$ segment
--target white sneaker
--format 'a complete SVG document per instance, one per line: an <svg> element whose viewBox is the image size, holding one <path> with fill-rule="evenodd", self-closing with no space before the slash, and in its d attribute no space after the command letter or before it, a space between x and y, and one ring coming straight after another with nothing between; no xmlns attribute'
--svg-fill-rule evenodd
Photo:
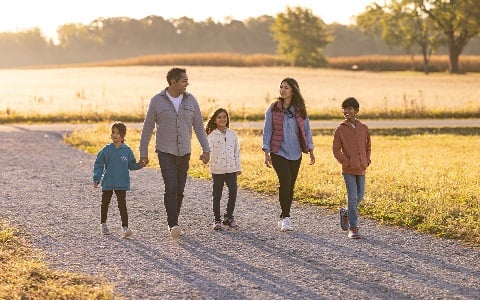
<svg viewBox="0 0 480 300"><path fill-rule="evenodd" d="M277 228L280 230L281 230L283 221L283 218L282 218L278 220L277 224Z"/></svg>
<svg viewBox="0 0 480 300"><path fill-rule="evenodd" d="M293 226L292 228L291 222L289 217L286 217L282 220L281 231L293 231Z"/></svg>
<svg viewBox="0 0 480 300"><path fill-rule="evenodd" d="M132 230L127 227L123 227L123 238L127 238L129 237L133 234Z"/></svg>
<svg viewBox="0 0 480 300"><path fill-rule="evenodd" d="M101 233L104 235L109 235L110 233L109 229L108 228L106 223L101 223Z"/></svg>
<svg viewBox="0 0 480 300"><path fill-rule="evenodd" d="M181 229L177 224L169 229L172 239L176 240L180 238L180 237L183 233Z"/></svg>

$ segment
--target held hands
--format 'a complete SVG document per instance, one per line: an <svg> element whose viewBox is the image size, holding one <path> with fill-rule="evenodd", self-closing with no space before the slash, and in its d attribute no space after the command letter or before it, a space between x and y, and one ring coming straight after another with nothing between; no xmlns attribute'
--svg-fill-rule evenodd
<svg viewBox="0 0 480 300"><path fill-rule="evenodd" d="M199 159L202 160L203 163L206 164L209 162L210 158L210 153L208 152L204 152L200 155Z"/></svg>
<svg viewBox="0 0 480 300"><path fill-rule="evenodd" d="M147 166L149 162L148 157L141 157L139 163L142 167L146 167Z"/></svg>

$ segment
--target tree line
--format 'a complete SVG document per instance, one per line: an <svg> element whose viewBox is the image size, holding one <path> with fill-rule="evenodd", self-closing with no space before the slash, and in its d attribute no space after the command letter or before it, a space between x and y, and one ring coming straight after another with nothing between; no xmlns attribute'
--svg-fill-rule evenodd
<svg viewBox="0 0 480 300"><path fill-rule="evenodd" d="M279 54L290 58L291 65L318 67L325 66L328 57L371 55L423 55L428 73L428 59L431 54L448 54L453 63L452 73L458 72L458 58L461 54L480 55L480 0L449 1L439 0L394 0L382 5L374 3L358 16L356 25L326 24L309 9L300 7L289 8L273 17L266 15L241 21L232 19L216 22L212 19L196 22L192 18L165 19L160 16L148 16L142 19L122 18L98 18L88 24L68 23L57 28L58 41L47 40L39 28L15 32L0 32L0 67L11 67L92 62L159 54L201 53L216 52Z"/></svg>

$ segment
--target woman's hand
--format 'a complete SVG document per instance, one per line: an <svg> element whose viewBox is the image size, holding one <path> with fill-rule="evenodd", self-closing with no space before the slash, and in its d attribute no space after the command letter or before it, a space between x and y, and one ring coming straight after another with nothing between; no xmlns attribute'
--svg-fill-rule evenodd
<svg viewBox="0 0 480 300"><path fill-rule="evenodd" d="M272 167L272 163L270 155L268 151L264 151L265 157L264 164L265 162L266 167L270 168Z"/></svg>

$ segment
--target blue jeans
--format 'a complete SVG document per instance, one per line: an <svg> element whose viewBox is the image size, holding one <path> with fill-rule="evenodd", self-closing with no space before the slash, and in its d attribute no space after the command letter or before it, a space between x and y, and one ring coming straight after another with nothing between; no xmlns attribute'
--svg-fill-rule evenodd
<svg viewBox="0 0 480 300"><path fill-rule="evenodd" d="M220 205L224 184L226 184L228 189L228 198L226 210L224 217L225 219L229 219L233 217L234 210L237 196L237 172L221 174L212 174L213 184L213 193L212 191L214 219L218 221L221 220L220 209Z"/></svg>
<svg viewBox="0 0 480 300"><path fill-rule="evenodd" d="M281 208L281 213L280 218L290 217L290 211L293 199L295 185L301 163L301 158L297 160L288 160L281 156L271 153L272 166L276 172L279 182L279 200Z"/></svg>
<svg viewBox="0 0 480 300"><path fill-rule="evenodd" d="M178 224L178 218L184 196L184 190L186 182L187 174L189 167L190 154L182 156L176 156L172 154L162 152L158 152L158 158L161 171L165 187L164 199L164 203L167 215L167 221L169 226L172 227Z"/></svg>
<svg viewBox="0 0 480 300"><path fill-rule="evenodd" d="M365 191L365 175L354 175L342 173L346 186L348 198L348 210L349 228L358 227L358 205L363 199Z"/></svg>

